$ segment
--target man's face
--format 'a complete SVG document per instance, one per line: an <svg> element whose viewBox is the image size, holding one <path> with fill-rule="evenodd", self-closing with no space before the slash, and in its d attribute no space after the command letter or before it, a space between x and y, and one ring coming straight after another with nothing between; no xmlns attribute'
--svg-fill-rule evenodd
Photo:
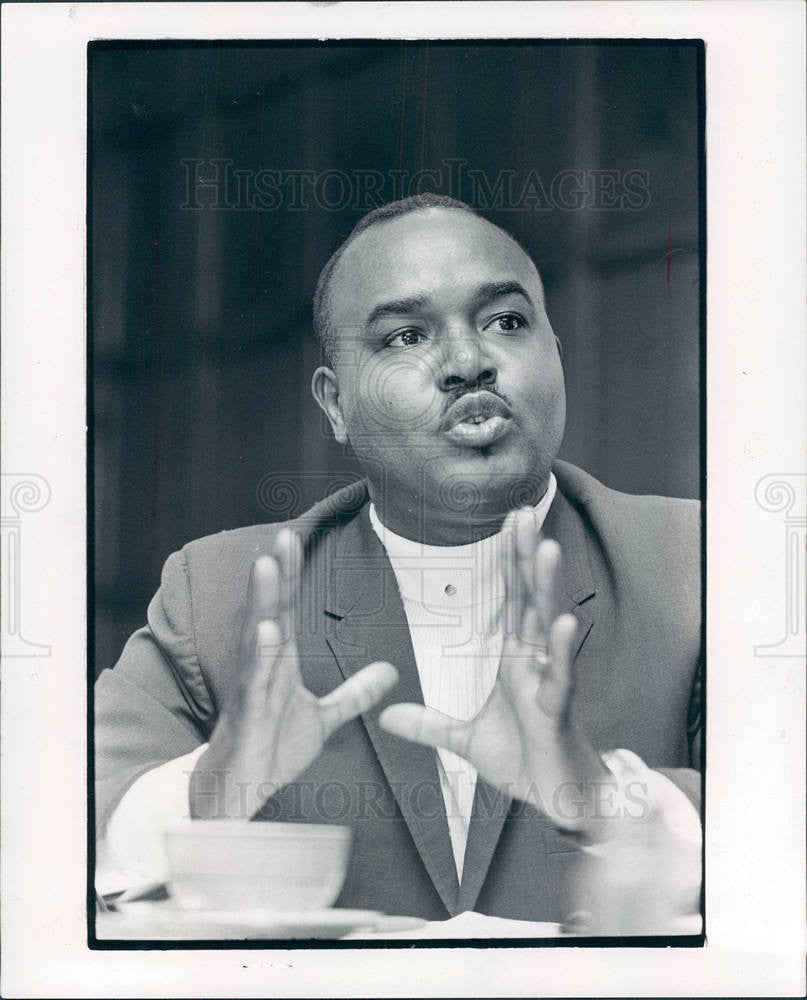
<svg viewBox="0 0 807 1000"><path fill-rule="evenodd" d="M551 463L561 443L565 418L565 392L557 346L544 306L542 285L532 262L512 240L487 221L456 209L433 208L415 211L371 227L347 248L337 266L331 285L331 312L337 352L332 376L321 369L314 377L315 396L328 414L338 441L350 443L369 478L372 497L385 524L402 534L434 542L457 543L469 540L469 523L476 523L478 534L496 530L509 509L538 500L546 487Z"/></svg>

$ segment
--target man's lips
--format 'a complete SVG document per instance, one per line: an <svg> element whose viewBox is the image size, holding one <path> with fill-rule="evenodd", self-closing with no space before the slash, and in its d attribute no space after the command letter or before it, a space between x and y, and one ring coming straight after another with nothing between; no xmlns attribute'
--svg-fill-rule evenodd
<svg viewBox="0 0 807 1000"><path fill-rule="evenodd" d="M441 424L441 429L452 442L458 445L468 447L485 447L496 441L507 432L512 416L509 406L499 397L487 391L481 391L464 395L449 407Z"/></svg>
<svg viewBox="0 0 807 1000"><path fill-rule="evenodd" d="M454 402L449 408L445 415L441 424L441 430L450 430L457 424L466 421L472 423L492 417L499 416L509 420L512 416L511 410L501 398L488 391L481 391L472 393L467 393Z"/></svg>

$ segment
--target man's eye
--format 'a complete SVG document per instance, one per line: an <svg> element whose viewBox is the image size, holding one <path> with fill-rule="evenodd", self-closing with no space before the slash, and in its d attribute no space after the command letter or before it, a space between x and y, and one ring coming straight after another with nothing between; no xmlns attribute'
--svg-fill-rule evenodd
<svg viewBox="0 0 807 1000"><path fill-rule="evenodd" d="M391 346L402 346L407 347L414 346L422 342L426 338L423 332L414 328L407 328L396 333L387 343Z"/></svg>
<svg viewBox="0 0 807 1000"><path fill-rule="evenodd" d="M487 325L486 329L497 329L504 332L508 332L516 330L526 326L526 321L519 314L513 313L505 313L496 317Z"/></svg>

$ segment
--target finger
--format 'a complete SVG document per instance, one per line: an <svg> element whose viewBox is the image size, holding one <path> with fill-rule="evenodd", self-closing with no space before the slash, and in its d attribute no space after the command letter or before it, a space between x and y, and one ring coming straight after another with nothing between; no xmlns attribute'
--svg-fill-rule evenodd
<svg viewBox="0 0 807 1000"><path fill-rule="evenodd" d="M534 553L532 576L532 585L534 593L534 605L537 611L541 629L544 636L548 636L551 625L558 616L560 610L561 594L561 547L554 539L545 539L540 541Z"/></svg>
<svg viewBox="0 0 807 1000"><path fill-rule="evenodd" d="M279 608L280 568L276 560L272 556L262 555L253 562L248 580L246 610L242 633L242 645L248 649L254 642L256 630L261 621L277 618Z"/></svg>
<svg viewBox="0 0 807 1000"><path fill-rule="evenodd" d="M536 524L534 511L530 508L522 508L515 512L515 532L519 574L519 581L523 585L525 601L528 601L533 587L533 567L535 554L539 541L539 534Z"/></svg>
<svg viewBox="0 0 807 1000"><path fill-rule="evenodd" d="M291 528L285 527L279 531L274 543L272 551L280 570L281 584L281 612L286 611L291 608L298 591L302 565L302 544L299 534Z"/></svg>
<svg viewBox="0 0 807 1000"><path fill-rule="evenodd" d="M271 659L277 656L283 646L282 637L279 626L274 619L260 621L255 631L255 653L257 658L262 660Z"/></svg>
<svg viewBox="0 0 807 1000"><path fill-rule="evenodd" d="M507 515L502 528L501 568L505 586L505 599L503 611L503 622L505 641L517 634L521 615L522 593L519 576L516 532L517 518L517 512L512 512Z"/></svg>
<svg viewBox="0 0 807 1000"><path fill-rule="evenodd" d="M242 689L248 699L256 698L265 699L267 690L277 658L281 650L280 632L276 622L270 620L258 622L246 647L246 653L244 667L241 675Z"/></svg>
<svg viewBox="0 0 807 1000"><path fill-rule="evenodd" d="M552 623L549 635L549 664L542 677L538 692L538 703L541 710L551 718L562 718L570 708L573 685L573 656L574 642L578 625L576 618L570 614L563 614Z"/></svg>
<svg viewBox="0 0 807 1000"><path fill-rule="evenodd" d="M290 638L294 634L296 609L299 596L303 554L302 544L298 533L287 527L279 531L273 546L273 554L280 569L279 603L277 615L284 637Z"/></svg>
<svg viewBox="0 0 807 1000"><path fill-rule="evenodd" d="M255 654L255 664L249 689L249 695L255 708L264 711L268 708L275 713L279 712L296 690L304 688L299 666L299 660L295 641L284 641L277 621L260 622L257 631Z"/></svg>
<svg viewBox="0 0 807 1000"><path fill-rule="evenodd" d="M559 544L551 539L541 539L533 523L529 529L521 528L519 561L520 571L519 580L526 596L521 608L518 633L522 642L537 649L540 657L536 662L537 667L548 660L548 638L551 625L560 612L562 592L561 587L561 550ZM525 570L528 550L527 546L534 542L535 546L530 557L529 568Z"/></svg>
<svg viewBox="0 0 807 1000"><path fill-rule="evenodd" d="M507 531L504 540L502 569L505 577L506 594L505 605L505 656L517 655L524 645L546 647L547 640L535 602L533 580L535 555L540 536L535 523L534 511L526 507L510 514L504 524Z"/></svg>
<svg viewBox="0 0 807 1000"><path fill-rule="evenodd" d="M340 726L376 705L398 682L398 670L388 662L379 661L368 665L329 694L319 700L320 717L326 738Z"/></svg>
<svg viewBox="0 0 807 1000"><path fill-rule="evenodd" d="M379 724L387 731L402 738L431 747L442 747L467 758L471 732L471 724L454 719L435 710L417 704L401 703L387 707L380 715Z"/></svg>

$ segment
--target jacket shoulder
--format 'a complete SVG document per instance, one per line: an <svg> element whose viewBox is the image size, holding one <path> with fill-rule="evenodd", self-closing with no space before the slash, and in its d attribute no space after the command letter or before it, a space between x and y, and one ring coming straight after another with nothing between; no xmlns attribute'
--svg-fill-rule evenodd
<svg viewBox="0 0 807 1000"><path fill-rule="evenodd" d="M359 480L326 497L297 517L274 522L256 524L235 529L225 530L193 540L184 545L181 552L190 569L216 569L219 574L230 565L237 564L240 569L245 561L252 562L258 555L269 552L277 535L282 528L287 527L299 533L306 548L316 543L323 533L336 530L350 522L368 500L366 480Z"/></svg>
<svg viewBox="0 0 807 1000"><path fill-rule="evenodd" d="M200 668L216 703L231 679L233 666L236 662L251 566L258 555L271 554L274 541L281 528L287 526L299 532L303 541L307 561L325 536L341 531L354 520L367 499L366 485L361 481L331 495L298 517L290 520L250 526L221 532L191 541L169 559L165 566L173 565L172 578L184 577L185 599L183 609L183 630L193 637L193 643Z"/></svg>
<svg viewBox="0 0 807 1000"><path fill-rule="evenodd" d="M605 516L609 512L617 519L634 516L642 520L655 520L659 518L670 518L681 522L682 526L689 525L698 528L700 521L700 501L696 499L669 497L657 495L638 495L625 493L608 487L583 470L565 461L557 461L552 465L560 492L574 504L602 511Z"/></svg>
<svg viewBox="0 0 807 1000"><path fill-rule="evenodd" d="M696 597L700 590L701 560L701 533L700 502L696 500L649 495L633 495L610 489L588 474L568 463L558 462L554 468L560 492L575 506L612 568L625 570L625 576L652 591L681 588Z"/></svg>
<svg viewBox="0 0 807 1000"><path fill-rule="evenodd" d="M200 642L218 629L234 627L232 623L241 620L248 581L252 564L260 555L271 554L278 533L284 526L299 532L304 548L304 557L307 563L326 537L340 532L353 521L368 499L366 480L359 480L329 495L296 518L223 531L191 541L169 560L178 560L183 564L195 626Z"/></svg>

